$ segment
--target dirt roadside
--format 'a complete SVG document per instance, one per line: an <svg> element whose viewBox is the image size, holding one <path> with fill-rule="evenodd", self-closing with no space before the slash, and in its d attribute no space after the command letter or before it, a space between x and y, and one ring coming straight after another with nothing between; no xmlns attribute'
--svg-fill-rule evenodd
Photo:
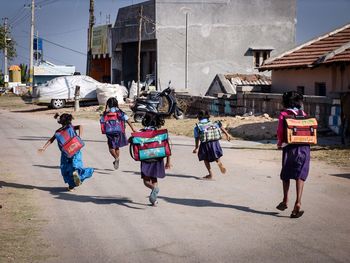
<svg viewBox="0 0 350 263"><path fill-rule="evenodd" d="M44 251L48 247L40 237L41 226L45 223L44 219L40 218L40 214L32 193L31 194L32 189L17 187L15 183L8 183L9 181L13 182L15 177L2 161L0 164L0 234L0 262L37 262L44 261L50 256Z"/></svg>

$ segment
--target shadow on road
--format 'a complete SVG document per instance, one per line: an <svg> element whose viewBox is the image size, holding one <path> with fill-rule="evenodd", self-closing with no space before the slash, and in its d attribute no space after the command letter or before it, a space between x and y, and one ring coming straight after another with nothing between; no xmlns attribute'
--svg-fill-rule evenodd
<svg viewBox="0 0 350 263"><path fill-rule="evenodd" d="M350 174L348 173L346 174L329 174L332 176L343 178L350 179Z"/></svg>
<svg viewBox="0 0 350 263"><path fill-rule="evenodd" d="M8 138L10 139L14 139L26 141L46 141L51 138L50 137L38 136L23 136L19 138ZM82 141L87 142L93 142L102 143L106 143L106 141L98 140L93 140L85 139Z"/></svg>
<svg viewBox="0 0 350 263"><path fill-rule="evenodd" d="M11 138L9 139L14 139L28 141L48 141L46 140L50 139L50 137L36 136L23 136L19 138Z"/></svg>
<svg viewBox="0 0 350 263"><path fill-rule="evenodd" d="M26 113L39 112L52 110L50 108L46 107L41 107L39 108L30 109L18 110L11 110L11 112L18 113Z"/></svg>
<svg viewBox="0 0 350 263"><path fill-rule="evenodd" d="M0 189L4 187L8 187L20 189L26 189L30 190L37 189L42 191L46 191L55 196L55 199L77 202L88 203L93 203L99 205L117 204L118 205L133 209L143 209L143 208L132 206L133 205L149 206L146 204L133 202L132 200L126 197L116 196L94 196L78 195L73 192L68 192L66 187L49 187L29 185L14 183L10 182L0 181Z"/></svg>
<svg viewBox="0 0 350 263"><path fill-rule="evenodd" d="M260 146L255 147L251 146L227 146L221 145L221 148L225 149L242 150L246 149L247 150L271 150L276 151L277 149L274 145L267 143L262 145L268 145L268 147L266 146L258 147ZM193 149L195 145L189 144L173 143L170 145L175 146L188 147Z"/></svg>
<svg viewBox="0 0 350 263"><path fill-rule="evenodd" d="M229 208L234 209L245 212L272 216L281 217L278 212L270 212L255 210L248 207L235 205L218 203L210 200L200 199L177 198L176 198L161 196L157 197L167 202L176 204L180 205L198 207L210 207Z"/></svg>
<svg viewBox="0 0 350 263"><path fill-rule="evenodd" d="M166 173L166 176L174 177L185 178L190 178L198 180L199 180L203 179L201 177L197 177L190 175L173 174ZM129 171L123 170L123 172L127 173L131 173L137 175L141 175L141 172L133 171Z"/></svg>
<svg viewBox="0 0 350 263"><path fill-rule="evenodd" d="M94 168L95 172L101 174L112 174L109 172L111 172L115 171L111 169L106 169ZM53 166L37 164L35 164L32 166L48 169L60 169L60 166Z"/></svg>

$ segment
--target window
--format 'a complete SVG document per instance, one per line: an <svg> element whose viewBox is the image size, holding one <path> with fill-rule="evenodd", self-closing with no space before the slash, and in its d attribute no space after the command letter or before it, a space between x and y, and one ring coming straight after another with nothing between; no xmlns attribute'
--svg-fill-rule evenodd
<svg viewBox="0 0 350 263"><path fill-rule="evenodd" d="M260 65L260 53L261 52L258 51L254 52L254 63L255 67L259 67Z"/></svg>
<svg viewBox="0 0 350 263"><path fill-rule="evenodd" d="M256 67L260 67L266 59L267 60L270 56L270 50L255 50L253 51L254 61L254 66Z"/></svg>
<svg viewBox="0 0 350 263"><path fill-rule="evenodd" d="M326 96L326 83L322 82L316 82L315 85L315 95L320 96Z"/></svg>
<svg viewBox="0 0 350 263"><path fill-rule="evenodd" d="M270 56L270 51L264 51L263 54L263 62L269 58Z"/></svg>
<svg viewBox="0 0 350 263"><path fill-rule="evenodd" d="M305 87L303 86L297 86L297 92L304 95L305 93Z"/></svg>

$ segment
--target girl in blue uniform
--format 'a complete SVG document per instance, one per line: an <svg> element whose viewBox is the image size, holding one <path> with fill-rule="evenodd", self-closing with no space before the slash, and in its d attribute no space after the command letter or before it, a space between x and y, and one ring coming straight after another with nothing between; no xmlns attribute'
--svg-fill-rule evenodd
<svg viewBox="0 0 350 263"><path fill-rule="evenodd" d="M170 169L171 166L170 161L170 156L166 157L166 161L165 165L162 157L156 161L149 162L145 161L141 161L141 178L143 179L144 185L148 188L152 190L149 197L149 200L153 206L157 203L157 196L159 192L158 182L158 178L165 178L165 169ZM160 115L147 113L143 119L142 124L144 127L143 131L148 130L155 130L159 128L164 125L164 119Z"/></svg>
<svg viewBox="0 0 350 263"><path fill-rule="evenodd" d="M68 158L66 154L62 150L62 146L58 145L61 152L61 159L60 168L62 176L63 176L64 182L68 184L68 190L70 191L81 184L84 180L92 176L94 169L92 168L83 168L82 155L80 150L74 154L71 158ZM48 146L54 142L58 136L60 136L59 132L67 129L70 134L74 135L78 129L80 137L82 134L82 125L73 126L71 123L73 118L71 114L63 114L60 116L56 113L55 117L57 121L62 127L58 129L52 137L47 141L43 147L38 150L40 152L44 152Z"/></svg>
<svg viewBox="0 0 350 263"><path fill-rule="evenodd" d="M119 132L121 133L110 135L106 134L108 147L109 147L109 151L112 156L114 159L113 164L115 169L119 169L119 163L120 149L118 148L128 145L128 141L126 137L125 132ZM104 114L108 113L109 112L120 113L120 121L126 122L130 127L133 132L135 132L136 131L133 126L129 119L129 117L122 111L119 108L117 99L114 97L112 97L107 100L105 109Z"/></svg>
<svg viewBox="0 0 350 263"><path fill-rule="evenodd" d="M218 165L222 174L226 173L226 169L220 159L223 155L223 152L219 142L219 140L204 142L200 142L200 137L199 124L194 128L195 148L192 153L198 153L198 157L199 161L204 161L204 162L209 174L203 177L203 179L211 180L213 178L213 174L210 163L215 161ZM210 116L208 111L201 110L197 116L199 123L208 123ZM217 125L226 136L228 141L230 141L230 136L227 132L222 126L220 122L213 124ZM199 147L199 152L198 150Z"/></svg>

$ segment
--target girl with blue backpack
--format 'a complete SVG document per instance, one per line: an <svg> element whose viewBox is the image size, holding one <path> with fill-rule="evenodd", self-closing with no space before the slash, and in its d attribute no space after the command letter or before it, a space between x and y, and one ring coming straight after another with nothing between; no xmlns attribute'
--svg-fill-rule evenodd
<svg viewBox="0 0 350 263"><path fill-rule="evenodd" d="M114 159L113 164L115 169L119 169L119 164L120 148L128 145L128 141L126 137L125 130L125 124L126 122L134 133L136 131L130 121L128 116L121 110L119 108L117 99L114 97L112 97L107 100L104 113L101 117L100 121L102 134L106 134L108 147L110 153Z"/></svg>
<svg viewBox="0 0 350 263"><path fill-rule="evenodd" d="M199 121L196 125L194 129L195 147L192 153L198 153L198 157L199 161L204 161L206 167L208 171L208 175L207 175L202 178L208 180L213 180L213 174L210 163L215 161L218 165L220 170L223 174L226 173L226 169L220 159L224 155L219 141L221 138L221 131L225 134L228 141L230 141L230 136L227 132L222 126L221 122L212 122L209 120L210 116L208 111L200 110L197 116Z"/></svg>
<svg viewBox="0 0 350 263"><path fill-rule="evenodd" d="M82 154L80 150L84 145L83 141L79 138L82 134L82 125L72 126L73 115L65 113L61 115L57 114L53 117L58 120L57 121L62 127L58 129L52 137L47 141L43 147L38 150L40 152L44 152L48 146L57 140L59 149L60 149L61 153L60 169L64 180L64 182L68 184L68 190L70 191L81 184L85 179L89 178L93 175L94 169L92 168L83 168ZM76 133L77 129L79 132L79 137Z"/></svg>

